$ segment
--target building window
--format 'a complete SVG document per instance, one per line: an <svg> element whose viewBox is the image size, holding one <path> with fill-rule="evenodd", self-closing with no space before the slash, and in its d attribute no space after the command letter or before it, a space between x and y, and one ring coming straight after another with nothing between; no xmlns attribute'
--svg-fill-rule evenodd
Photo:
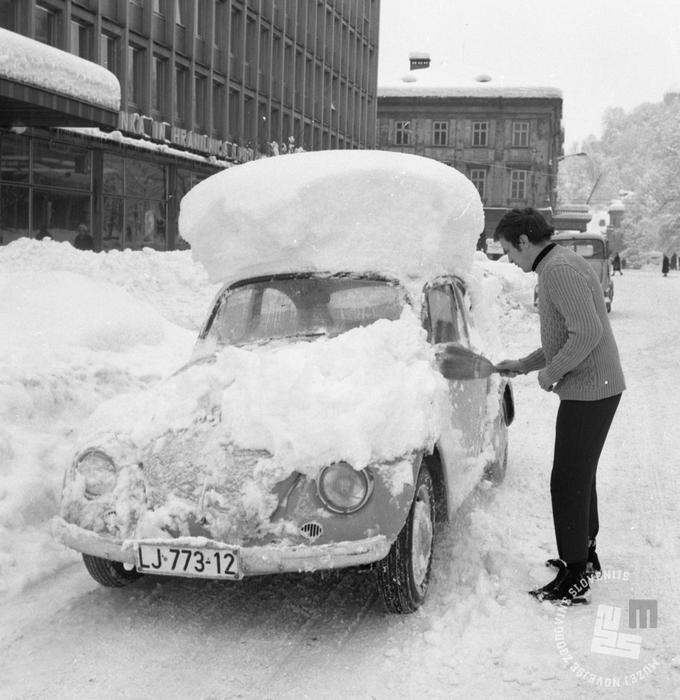
<svg viewBox="0 0 680 700"><path fill-rule="evenodd" d="M175 18L176 24L181 26L186 27L188 23L188 0L175 0Z"/></svg>
<svg viewBox="0 0 680 700"><path fill-rule="evenodd" d="M102 33L100 39L100 43L101 65L116 75L120 75L120 43L118 37Z"/></svg>
<svg viewBox="0 0 680 700"><path fill-rule="evenodd" d="M438 146L446 146L448 143L448 130L449 124L445 121L434 121L433 124L433 145Z"/></svg>
<svg viewBox="0 0 680 700"><path fill-rule="evenodd" d="M484 147L488 145L488 122L472 122L472 146Z"/></svg>
<svg viewBox="0 0 680 700"><path fill-rule="evenodd" d="M395 145L410 145L410 135L411 121L396 121L395 124Z"/></svg>
<svg viewBox="0 0 680 700"><path fill-rule="evenodd" d="M486 169L471 169L469 172L469 178L478 190L480 197L483 201L486 197L486 184L487 174Z"/></svg>
<svg viewBox="0 0 680 700"><path fill-rule="evenodd" d="M225 89L223 84L217 82L213 82L212 99L212 126L213 134L219 136L225 133L224 114L224 109Z"/></svg>
<svg viewBox="0 0 680 700"><path fill-rule="evenodd" d="M227 137L233 139L237 137L241 130L240 123L240 117L241 113L240 106L240 92L234 89L229 89L228 115L229 116Z"/></svg>
<svg viewBox="0 0 680 700"><path fill-rule="evenodd" d="M59 48L59 16L57 12L51 9L38 5L35 7L35 39L43 43Z"/></svg>
<svg viewBox="0 0 680 700"><path fill-rule="evenodd" d="M211 5L201 0L195 0L194 9L195 26L194 31L197 38L205 39L210 33L209 29L210 25L210 17L212 13Z"/></svg>
<svg viewBox="0 0 680 700"><path fill-rule="evenodd" d="M152 66L152 109L161 114L165 113L167 108L166 104L168 64L167 60L158 56L154 56Z"/></svg>
<svg viewBox="0 0 680 700"><path fill-rule="evenodd" d="M201 131L206 131L207 101L207 79L203 76L195 76L195 95L194 102L195 108L194 119L195 127Z"/></svg>
<svg viewBox="0 0 680 700"><path fill-rule="evenodd" d="M513 170L511 173L511 179L510 183L511 187L510 196L511 200L521 200L526 199L527 171L521 170Z"/></svg>
<svg viewBox="0 0 680 700"><path fill-rule="evenodd" d="M70 51L71 53L87 60L93 59L92 42L92 26L79 23L79 22L71 21L71 46Z"/></svg>
<svg viewBox="0 0 680 700"><path fill-rule="evenodd" d="M128 46L128 53L127 97L128 103L136 107L140 107L143 103L144 71L144 50L134 46Z"/></svg>
<svg viewBox="0 0 680 700"><path fill-rule="evenodd" d="M512 147L529 147L529 122L513 122L512 129Z"/></svg>
<svg viewBox="0 0 680 700"><path fill-rule="evenodd" d="M16 0L0 0L0 27L16 32L18 28L18 17Z"/></svg>
<svg viewBox="0 0 680 700"><path fill-rule="evenodd" d="M188 70L182 66L178 66L175 73L176 85L173 108L174 118L180 125L184 125L187 116L188 88L189 84L188 79Z"/></svg>

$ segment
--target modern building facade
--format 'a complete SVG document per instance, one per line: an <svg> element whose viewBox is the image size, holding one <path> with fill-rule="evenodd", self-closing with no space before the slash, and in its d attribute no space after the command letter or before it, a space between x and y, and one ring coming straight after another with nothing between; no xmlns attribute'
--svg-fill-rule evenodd
<svg viewBox="0 0 680 700"><path fill-rule="evenodd" d="M485 235L491 238L498 220L509 208L530 206L550 212L556 206L558 158L563 154L562 93L554 88L492 78L489 74L475 72L465 67L431 66L429 55L410 54L410 70L401 76L380 82L378 89L378 148L418 154L441 161L461 171L476 185L485 208Z"/></svg>
<svg viewBox="0 0 680 700"><path fill-rule="evenodd" d="M94 250L148 246L163 250L183 246L176 227L179 202L191 186L219 169L290 149L375 148L379 0L0 0L0 27L101 65L117 76L121 89L120 110L113 125L103 112L89 109L90 121L76 121L72 108L51 97L50 109L37 110L35 103L47 101L35 93L30 104L16 98L19 87L0 69L0 235L4 244L21 236L47 236L73 242L79 227L86 227L94 238Z"/></svg>

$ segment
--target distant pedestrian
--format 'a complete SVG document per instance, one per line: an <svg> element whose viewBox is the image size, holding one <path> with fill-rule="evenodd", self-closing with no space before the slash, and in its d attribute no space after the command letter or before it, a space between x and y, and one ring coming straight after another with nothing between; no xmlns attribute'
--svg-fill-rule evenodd
<svg viewBox="0 0 680 700"><path fill-rule="evenodd" d="M668 274L670 267L670 261L668 256L667 255L663 255L662 264L662 273L665 278Z"/></svg>
<svg viewBox="0 0 680 700"><path fill-rule="evenodd" d="M503 361L495 366L503 374L512 376L538 370L538 383L543 390L556 393L560 400L556 421L554 456L550 483L554 525L559 559L552 559L547 562L558 570L554 581L529 592L536 598L562 604L588 602L589 588L588 576L602 570L594 543L599 527L596 488L596 472L600 455L625 385L617 347L608 317L599 279L590 265L579 254L549 241L555 231L535 208L512 209L503 216L494 232L494 239L500 242L509 260L526 272L535 271L538 275L538 305L541 347L523 358Z"/></svg>
<svg viewBox="0 0 680 700"><path fill-rule="evenodd" d="M675 252L671 255L670 262L670 269L672 270L676 270L677 268L678 257L676 253Z"/></svg>
<svg viewBox="0 0 680 700"><path fill-rule="evenodd" d="M622 266L621 259L619 253L616 253L614 257L612 263L613 269L613 273L614 275L617 271L621 276L622 274Z"/></svg>

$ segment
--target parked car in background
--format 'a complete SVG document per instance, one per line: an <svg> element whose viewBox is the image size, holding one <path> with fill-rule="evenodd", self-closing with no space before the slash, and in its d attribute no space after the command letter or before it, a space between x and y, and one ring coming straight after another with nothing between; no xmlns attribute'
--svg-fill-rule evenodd
<svg viewBox="0 0 680 700"><path fill-rule="evenodd" d="M566 247L580 255L592 266L600 281L605 301L607 312L611 311L614 294L614 284L612 279L607 241L605 237L596 233L586 233L571 231L562 231L554 234L550 240L556 244ZM536 286L534 292L534 306L538 306L538 291Z"/></svg>

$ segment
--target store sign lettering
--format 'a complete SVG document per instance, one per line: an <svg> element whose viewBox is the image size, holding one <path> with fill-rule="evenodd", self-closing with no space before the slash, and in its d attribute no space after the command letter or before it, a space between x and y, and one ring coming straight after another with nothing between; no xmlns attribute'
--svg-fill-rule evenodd
<svg viewBox="0 0 680 700"><path fill-rule="evenodd" d="M188 130L173 126L166 122L158 122L147 116L136 113L119 112L119 130L136 136L145 137L155 142L169 143L220 158L242 162L253 160L254 156L253 149L240 146L228 141L224 141Z"/></svg>

